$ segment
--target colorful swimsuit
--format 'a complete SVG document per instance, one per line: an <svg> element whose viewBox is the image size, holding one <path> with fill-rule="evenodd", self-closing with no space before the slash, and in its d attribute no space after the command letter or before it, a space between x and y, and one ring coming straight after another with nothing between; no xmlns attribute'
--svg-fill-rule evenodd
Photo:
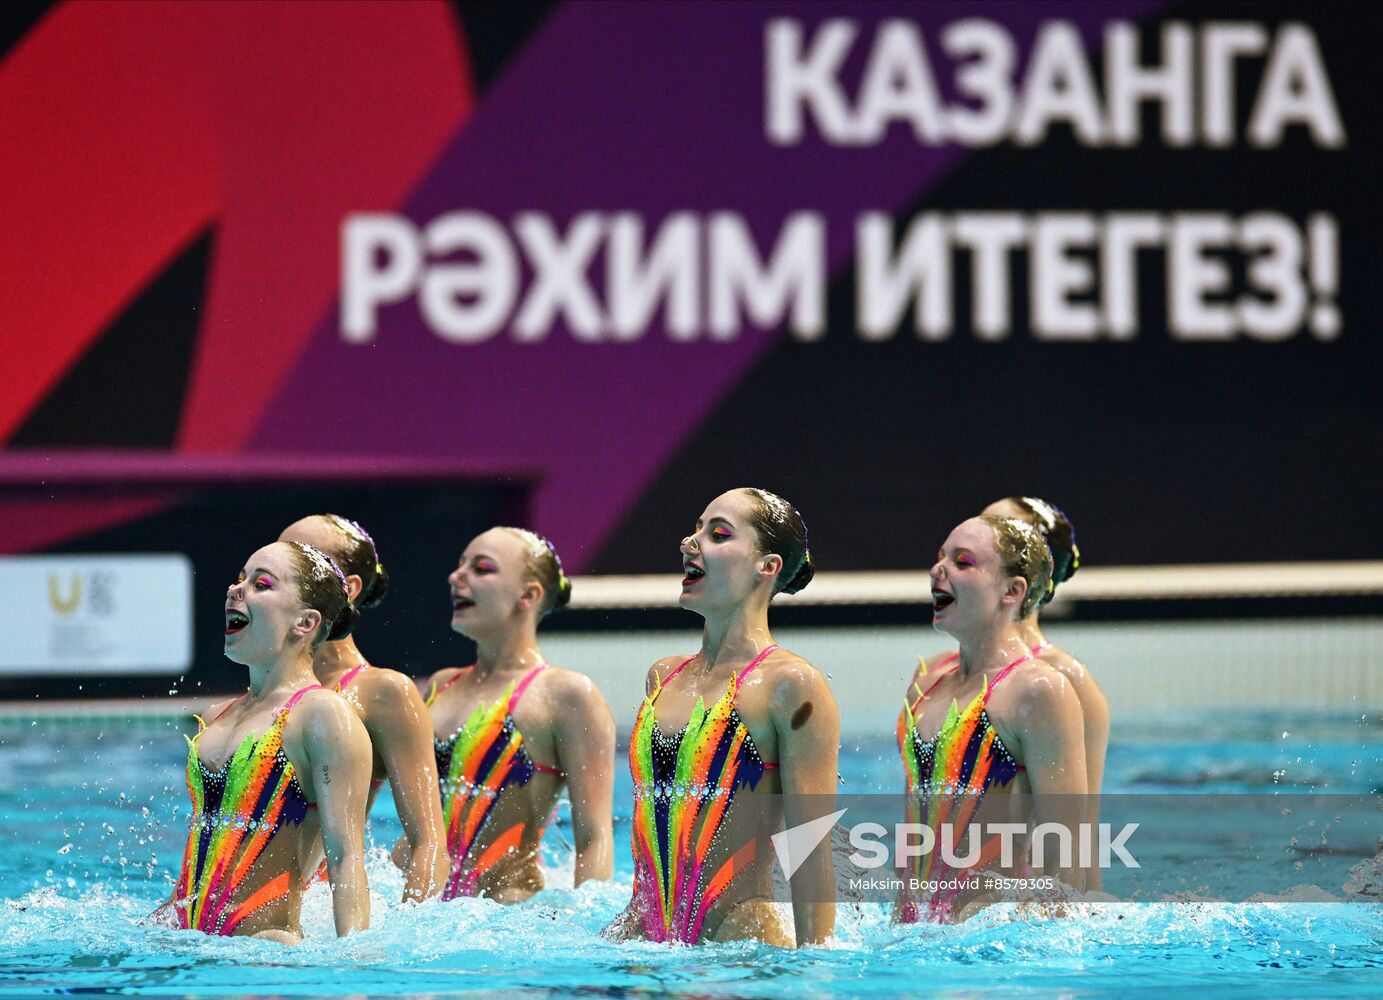
<svg viewBox="0 0 1383 1000"><path fill-rule="evenodd" d="M443 900L476 895L479 879L502 857L520 845L526 824L518 822L502 833L473 861L468 855L506 787L526 785L536 770L562 777L562 770L533 761L523 747L523 737L514 724L513 713L532 680L548 665L542 663L509 687L505 695L489 706L480 705L449 739L434 739L451 873L442 893ZM434 684L425 704L431 707L442 692L471 668L467 666L439 688Z"/></svg>
<svg viewBox="0 0 1383 1000"><path fill-rule="evenodd" d="M631 738L629 753L635 800L632 827L635 899L642 899L644 932L648 940L697 943L708 911L730 886L735 876L755 861L756 843L753 839L733 853L708 880L702 867L728 816L735 793L742 785L754 790L766 770L778 768L763 761L733 704L742 680L778 647L771 644L732 680L724 694L708 712L699 698L686 726L676 736L666 737L657 726L654 704L664 685L696 657L684 661L654 688L641 705Z"/></svg>
<svg viewBox="0 0 1383 1000"><path fill-rule="evenodd" d="M997 857L1003 841L996 835L982 845L978 861L963 870L952 869L940 856L941 825L950 824L955 836L955 854L960 855L969 824L989 788L1007 786L1024 767L1015 760L992 725L986 707L993 690L1019 665L1031 659L1043 647L1036 647L1002 669L962 711L954 700L937 735L924 741L918 733L915 716L922 703L954 667L938 676L913 704L905 703L898 724L897 736L905 770L909 822L921 822L923 805L927 811L925 822L937 836L937 845L908 875L917 880L956 882L972 869L985 867ZM949 888L925 894L922 908L910 892L904 892L902 921L945 920L962 888L955 883ZM959 660L959 654L953 654L943 664Z"/></svg>
<svg viewBox="0 0 1383 1000"><path fill-rule="evenodd" d="M250 914L285 897L290 892L293 874L285 870L242 900L239 891L254 864L285 822L300 825L310 806L282 747L282 731L289 712L304 694L321 686L312 684L299 690L277 711L268 730L258 738L248 733L238 748L219 770L209 770L201 761L197 747L202 730L188 740L187 782L194 811L174 900L181 927L226 936L234 934L238 925Z"/></svg>

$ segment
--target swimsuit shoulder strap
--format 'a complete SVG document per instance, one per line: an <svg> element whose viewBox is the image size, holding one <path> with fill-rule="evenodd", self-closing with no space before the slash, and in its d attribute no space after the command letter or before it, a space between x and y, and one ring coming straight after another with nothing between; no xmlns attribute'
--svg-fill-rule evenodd
<svg viewBox="0 0 1383 1000"><path fill-rule="evenodd" d="M780 648L777 644L770 644L753 659L736 677L736 686L742 683L745 677L757 667L772 653Z"/></svg>
<svg viewBox="0 0 1383 1000"><path fill-rule="evenodd" d="M236 704L247 696L249 692L247 691L231 699L221 711L212 719L212 723L214 723L224 716Z"/></svg>
<svg viewBox="0 0 1383 1000"><path fill-rule="evenodd" d="M698 654L694 654L684 660L668 674L664 677L660 679L652 694L655 697L662 687L674 677L678 673L695 659Z"/></svg>
<svg viewBox="0 0 1383 1000"><path fill-rule="evenodd" d="M277 713L275 713L277 718L281 719L286 717L287 715L303 696L310 691L322 689L322 684L312 684L303 687L294 693Z"/></svg>
<svg viewBox="0 0 1383 1000"><path fill-rule="evenodd" d="M770 644L753 659L736 677L732 690L737 691L747 675L757 667L771 654L780 648L777 644ZM779 763L769 763L765 761L761 761L765 770L775 770L779 768Z"/></svg>
<svg viewBox="0 0 1383 1000"><path fill-rule="evenodd" d="M1034 658L1033 654L1029 652L1018 658L1002 669L988 684L983 692L982 696L986 704L994 688L1008 676L1019 665Z"/></svg>
<svg viewBox="0 0 1383 1000"><path fill-rule="evenodd" d="M467 666L459 668L456 673L445 682L439 686L434 678L428 695L425 701L425 706L430 707L441 694L454 683L467 671L471 670L475 666L472 664Z"/></svg>
<svg viewBox="0 0 1383 1000"><path fill-rule="evenodd" d="M954 665L950 669L937 674L930 685L920 693L919 697L912 703L912 711L915 713L920 705L943 679L955 670ZM955 663L959 658L959 652L954 652L937 664L938 668Z"/></svg>
<svg viewBox="0 0 1383 1000"><path fill-rule="evenodd" d="M369 666L368 662L363 662L346 672L338 681L335 686L335 690L339 693L345 691L357 676Z"/></svg>
<svg viewBox="0 0 1383 1000"><path fill-rule="evenodd" d="M506 708L506 712L511 715L517 707L519 701L537 675L549 666L544 661L530 671L516 684L511 693Z"/></svg>

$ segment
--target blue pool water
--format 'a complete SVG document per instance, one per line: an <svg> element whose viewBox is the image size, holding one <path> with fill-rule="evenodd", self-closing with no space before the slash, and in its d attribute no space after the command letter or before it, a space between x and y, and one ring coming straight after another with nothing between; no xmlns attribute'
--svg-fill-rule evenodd
<svg viewBox="0 0 1383 1000"><path fill-rule="evenodd" d="M960 926L895 928L879 905L842 906L836 940L827 948L784 952L748 943L687 949L642 943L611 945L598 932L629 900L628 777L621 769L616 792L617 875L614 882L547 891L525 905L506 908L481 900L399 907L400 879L384 855L399 829L387 795L376 807L371 828L372 928L341 942L333 937L328 894L317 888L304 902L305 943L296 948L146 927L139 920L169 895L187 819L182 722L175 720L63 722L0 720L0 990L9 995L124 992L157 995L450 995L504 991L635 993L666 990L716 996L929 994L942 997L1161 996L1183 988L1233 996L1377 996L1383 993L1383 906L1376 903L1132 903L1076 907L1067 919L1043 919L999 906ZM1193 714L1173 718L1116 720L1106 792L1316 792L1376 794L1383 779L1383 721L1368 715ZM894 791L899 767L887 740L846 739L842 759L843 791ZM552 884L570 884L570 857L560 821L548 834ZM1321 889L1340 895L1340 874L1358 859L1344 856Z"/></svg>

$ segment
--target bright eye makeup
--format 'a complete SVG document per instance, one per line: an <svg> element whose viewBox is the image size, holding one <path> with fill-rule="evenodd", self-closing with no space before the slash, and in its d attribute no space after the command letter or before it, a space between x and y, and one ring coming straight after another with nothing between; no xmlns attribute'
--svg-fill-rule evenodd
<svg viewBox="0 0 1383 1000"><path fill-rule="evenodd" d="M487 560L478 560L474 565L473 570L478 573L494 573L498 571L497 565Z"/></svg>
<svg viewBox="0 0 1383 1000"><path fill-rule="evenodd" d="M711 537L717 541L724 541L733 537L733 533L728 527L720 526L716 526L711 531Z"/></svg>
<svg viewBox="0 0 1383 1000"><path fill-rule="evenodd" d="M273 579L263 575L261 575L255 578L255 586L259 589L263 590L272 589L274 585Z"/></svg>

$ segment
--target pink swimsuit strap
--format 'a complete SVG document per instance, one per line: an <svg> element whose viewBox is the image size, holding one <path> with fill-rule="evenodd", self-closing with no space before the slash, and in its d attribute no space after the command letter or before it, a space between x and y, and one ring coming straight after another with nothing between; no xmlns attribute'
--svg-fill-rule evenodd
<svg viewBox="0 0 1383 1000"><path fill-rule="evenodd" d="M344 692L360 673L370 666L367 662L363 662L346 672L338 681L335 686L335 690L339 693Z"/></svg>
<svg viewBox="0 0 1383 1000"><path fill-rule="evenodd" d="M524 693L539 673L548 668L548 664L544 662L534 668L516 685L507 707L507 714L512 715ZM559 777L565 777L565 772L555 766L543 764L530 757L529 760L535 770Z"/></svg>
<svg viewBox="0 0 1383 1000"><path fill-rule="evenodd" d="M550 666L545 662L536 666L523 677L515 687L506 707L506 714L512 715L519 701L537 675ZM431 696L433 700L466 672L474 668L473 664L459 670L441 686L437 687ZM535 770L565 778L565 772L559 768L532 760L530 756L530 762Z"/></svg>
<svg viewBox="0 0 1383 1000"><path fill-rule="evenodd" d="M280 710L275 714L286 715L295 706L302 696L311 691L315 690L322 689L322 685L318 683L305 686L294 693Z"/></svg>
<svg viewBox="0 0 1383 1000"><path fill-rule="evenodd" d="M436 686L430 697L434 700L468 671L474 669L475 663L467 666L459 668L455 674L440 686Z"/></svg>
<svg viewBox="0 0 1383 1000"><path fill-rule="evenodd" d="M515 687L510 697L506 710L508 714L512 715L523 695L527 690L529 686L539 673L549 666L544 662L536 666L521 679Z"/></svg>
<svg viewBox="0 0 1383 1000"><path fill-rule="evenodd" d="M230 700L222 710L212 719L212 723L214 723L224 716L237 703L247 697L249 692L247 691Z"/></svg>
<svg viewBox="0 0 1383 1000"><path fill-rule="evenodd" d="M741 684L746 676L757 667L772 653L780 648L776 643L766 647L736 676L735 683L736 689ZM671 680L683 668L696 659L697 654L688 658L681 663L660 682L659 687ZM779 763L771 763L764 761L762 766L767 770L775 770L779 768Z"/></svg>
<svg viewBox="0 0 1383 1000"><path fill-rule="evenodd" d="M357 676L371 665L367 662L363 662L347 671L337 682L333 689L338 693L344 693ZM371 789L379 789L384 783L386 778L373 778L370 783Z"/></svg>
<svg viewBox="0 0 1383 1000"><path fill-rule="evenodd" d="M992 691L997 684L1011 673L1014 668L1026 661L1034 659L1040 647L1049 648L1050 644L1042 644L1005 666L987 685L982 695L983 703L986 705ZM958 662L957 665L937 676L933 682L919 697L912 705L912 710L915 714L916 710L938 684L958 668ZM959 653L954 653L937 666L959 660Z"/></svg>
<svg viewBox="0 0 1383 1000"><path fill-rule="evenodd" d="M300 698L307 692L321 688L322 684L312 684L303 687L294 693L282 707L275 711L274 716L284 715L294 707ZM247 691L232 699L213 719L212 723L218 721L240 701L247 697L251 693Z"/></svg>
<svg viewBox="0 0 1383 1000"><path fill-rule="evenodd" d="M983 695L983 704L987 706L988 699L994 688L1012 672L1016 667L1025 662L1034 659L1034 654L1029 652L1014 660L1000 671L987 685Z"/></svg>
<svg viewBox="0 0 1383 1000"><path fill-rule="evenodd" d="M773 652L780 648L777 644L770 644L757 655L736 677L736 686L738 686L749 673L762 663L764 659ZM683 661L660 682L659 687L663 686L685 667L697 658L697 653Z"/></svg>
<svg viewBox="0 0 1383 1000"><path fill-rule="evenodd" d="M912 710L915 714L921 704L942 680L957 668L953 665L951 668L937 675L927 689L923 691L912 705ZM953 652L938 663L937 668L956 663L959 659L959 652Z"/></svg>

